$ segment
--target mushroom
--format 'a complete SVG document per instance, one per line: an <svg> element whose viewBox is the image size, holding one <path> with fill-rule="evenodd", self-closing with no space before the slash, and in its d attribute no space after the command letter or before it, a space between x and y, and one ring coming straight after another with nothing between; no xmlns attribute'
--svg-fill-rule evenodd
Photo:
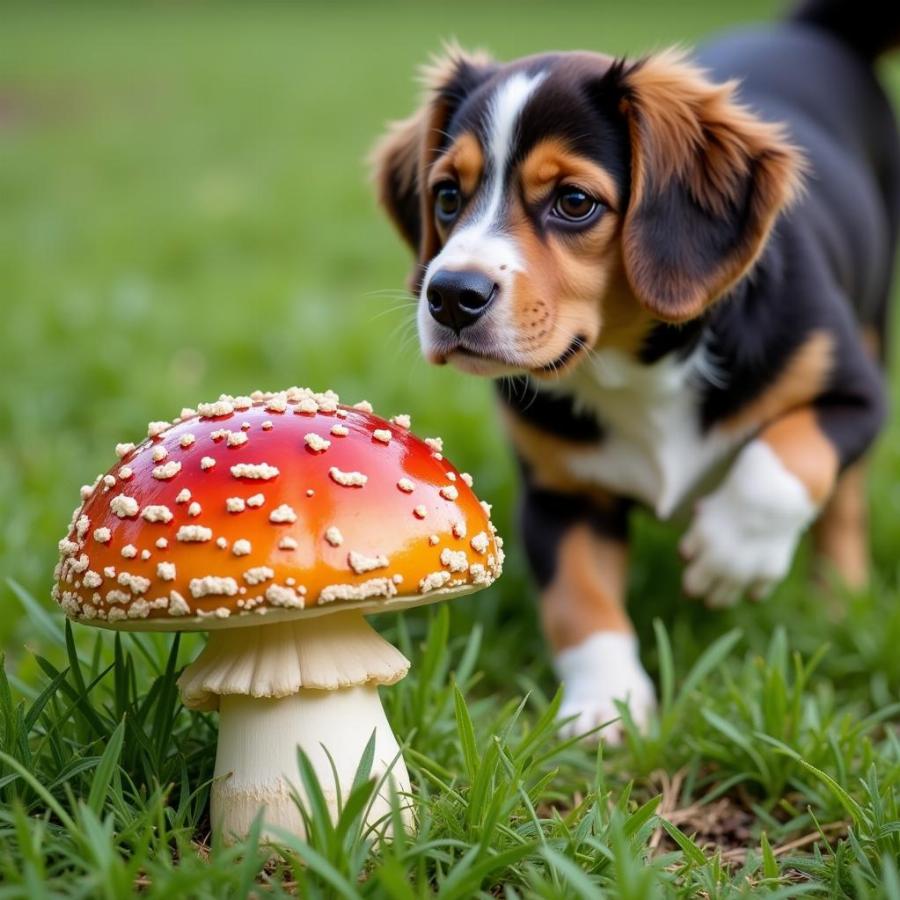
<svg viewBox="0 0 900 900"><path fill-rule="evenodd" d="M386 421L373 415L369 405L341 406L337 395L295 388L282 392L230 397L184 411L174 423L153 422L141 445L118 445L119 463L83 491L61 550L54 596L72 620L107 628L150 631L208 631L208 643L178 680L183 701L188 708L219 711L220 725L211 807L213 829L227 840L243 836L263 807L265 823L304 835L304 824L291 793L303 794L297 771L297 747L308 753L334 817L339 789L346 796L365 746L375 732L374 775L389 773L367 816L370 825L382 820L389 807L389 780L400 794L410 792L407 772L376 688L400 681L410 662L366 623L365 615L430 603L484 588L500 575L503 551L485 505L472 493L471 479L444 460L439 439L420 440L408 431L408 416Z"/></svg>

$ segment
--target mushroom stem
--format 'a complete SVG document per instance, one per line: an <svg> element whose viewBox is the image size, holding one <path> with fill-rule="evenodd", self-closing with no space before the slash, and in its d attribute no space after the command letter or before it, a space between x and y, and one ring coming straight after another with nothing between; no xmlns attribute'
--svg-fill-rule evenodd
<svg viewBox="0 0 900 900"><path fill-rule="evenodd" d="M338 815L338 787L345 803L361 756L374 729L376 738L372 775L379 779L393 762L388 779L372 802L365 823L383 828L384 819L390 808L390 781L397 793L409 793L409 777L392 730L388 724L375 685L362 685L333 691L304 690L284 699L263 699L231 694L220 697L220 724L214 783L211 794L211 816L214 831L227 842L246 835L255 817L264 808L265 823L305 837L304 820L291 794L296 791L304 805L308 802L298 774L297 748L302 748L309 757L334 821ZM264 828L264 839L277 836Z"/></svg>
<svg viewBox="0 0 900 900"><path fill-rule="evenodd" d="M244 835L263 807L265 822L305 836L304 821L291 795L294 791L306 802L299 776L297 748L302 748L310 759L334 820L338 814L338 796L346 800L367 742L375 731L375 753L371 775L379 779L390 767L390 775L372 803L365 822L375 824L389 811L390 781L397 793L409 793L408 773L378 696L377 684L391 684L405 676L410 662L371 627L359 611L349 611L248 628L212 631L201 655L183 673L179 680L184 705L196 709L220 709L219 737L211 806L213 829L227 841Z"/></svg>

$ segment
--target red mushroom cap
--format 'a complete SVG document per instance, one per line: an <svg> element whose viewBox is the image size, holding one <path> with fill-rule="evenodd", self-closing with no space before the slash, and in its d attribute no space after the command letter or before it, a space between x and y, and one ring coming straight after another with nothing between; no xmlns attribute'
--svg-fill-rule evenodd
<svg viewBox="0 0 900 900"><path fill-rule="evenodd" d="M279 393L229 397L184 412L175 423L150 423L148 438L139 445L118 445L119 463L92 485L82 488L83 504L76 510L68 536L60 542L61 558L54 595L71 618L101 626L141 630L204 630L320 614L354 607L375 608L429 602L449 593L465 593L490 584L502 571L502 544L489 520L489 508L475 497L470 480L443 458L440 439L420 439L409 433L407 416L385 421L372 414L369 405L340 406L336 395L295 388Z"/></svg>

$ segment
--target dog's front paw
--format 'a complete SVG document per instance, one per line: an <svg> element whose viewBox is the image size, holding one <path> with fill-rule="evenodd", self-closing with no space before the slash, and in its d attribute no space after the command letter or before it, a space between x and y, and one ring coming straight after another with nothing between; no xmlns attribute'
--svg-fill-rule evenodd
<svg viewBox="0 0 900 900"><path fill-rule="evenodd" d="M554 660L555 670L563 684L563 701L560 708L561 733L565 738L583 734L621 716L614 701L621 701L627 704L632 718L639 727L645 728L656 708L656 699L653 685L640 663L635 636L616 632L597 632L580 644L559 653ZM590 736L593 741L601 739L611 744L619 744L624 736L621 721L616 721Z"/></svg>
<svg viewBox="0 0 900 900"><path fill-rule="evenodd" d="M768 445L761 441L753 441L745 447L720 487L698 504L693 523L680 543L680 550L687 563L683 578L684 591L691 596L704 597L710 607L732 606L747 591L753 599L763 599L788 572L799 538L815 516L816 508L802 483L786 469Z"/></svg>

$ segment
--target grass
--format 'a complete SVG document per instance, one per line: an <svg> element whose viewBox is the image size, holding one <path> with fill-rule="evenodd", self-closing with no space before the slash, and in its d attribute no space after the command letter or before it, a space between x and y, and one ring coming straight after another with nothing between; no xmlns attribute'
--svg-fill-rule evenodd
<svg viewBox="0 0 900 900"><path fill-rule="evenodd" d="M420 362L400 291L408 259L372 204L361 160L383 121L411 107L410 71L447 35L506 56L580 44L623 53L693 38L733 20L770 17L773 4L643 4L622 14L591 3L510 6L491 3L371 8L360 6L4 6L0 77L0 283L4 291L4 327L0 332L0 552L5 674L0 691L0 898L163 896L214 897L293 894L310 897L692 897L771 896L900 897L900 654L897 548L900 544L900 427L889 428L871 471L876 583L859 597L830 596L808 585L802 564L769 603L712 614L680 598L675 529L639 516L630 604L663 705L651 731L604 755L560 740L553 730L554 688L512 519L516 489L507 451L492 427L490 387ZM475 474L510 545L508 571L497 587L445 609L378 622L414 661L411 675L383 696L413 774L419 833L384 844L361 832L356 809L371 788L363 781L341 824L316 830L307 845L288 839L273 854L253 837L236 848L210 847L207 806L217 719L181 708L173 679L198 650L198 638L98 634L84 627L69 631L47 596L56 547L81 484L109 464L113 443L141 434L145 423L208 396L295 383L331 388L387 411L410 411L418 432L444 434L451 459ZM900 100L900 73L895 62L883 71Z"/></svg>

